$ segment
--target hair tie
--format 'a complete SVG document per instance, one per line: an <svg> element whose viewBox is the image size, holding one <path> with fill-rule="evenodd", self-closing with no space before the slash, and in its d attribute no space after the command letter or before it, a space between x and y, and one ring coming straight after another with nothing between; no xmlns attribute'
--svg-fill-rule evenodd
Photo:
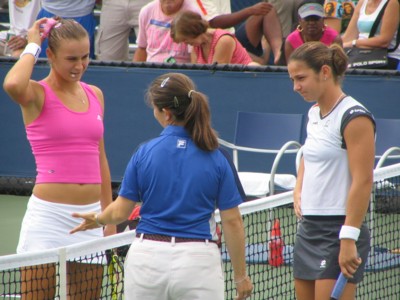
<svg viewBox="0 0 400 300"><path fill-rule="evenodd" d="M190 90L188 93L188 98L191 99L192 93L196 91L193 90Z"/></svg>
<svg viewBox="0 0 400 300"><path fill-rule="evenodd" d="M47 38L49 34L53 27L55 27L57 24L57 27L61 26L61 23L60 23L56 20L52 18L48 18L46 22L43 27L42 37L43 39Z"/></svg>
<svg viewBox="0 0 400 300"><path fill-rule="evenodd" d="M179 106L179 102L177 97L175 95L173 100L174 102L174 108L178 108Z"/></svg>

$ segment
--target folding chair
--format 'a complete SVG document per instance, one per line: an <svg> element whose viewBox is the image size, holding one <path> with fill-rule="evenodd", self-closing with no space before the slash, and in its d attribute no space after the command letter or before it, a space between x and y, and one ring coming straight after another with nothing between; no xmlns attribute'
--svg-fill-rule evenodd
<svg viewBox="0 0 400 300"><path fill-rule="evenodd" d="M237 117L235 134L233 144L222 139L219 139L220 144L232 150L234 163L238 171L239 176L245 192L247 196L258 197L262 197L274 194L276 185L286 190L293 190L296 179L295 175L289 174L280 174L276 172L284 154L295 154L301 147L300 141L302 136L303 114L288 114L268 113L246 112L238 112ZM241 172L239 167L238 151L240 151L269 154L274 155L274 161L268 173L252 172Z"/></svg>

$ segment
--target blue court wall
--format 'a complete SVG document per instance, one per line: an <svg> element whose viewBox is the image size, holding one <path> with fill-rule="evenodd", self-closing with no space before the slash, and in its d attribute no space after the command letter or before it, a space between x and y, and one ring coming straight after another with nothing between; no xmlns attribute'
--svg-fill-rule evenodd
<svg viewBox="0 0 400 300"><path fill-rule="evenodd" d="M153 117L153 112L144 102L145 89L156 76L168 72L181 72L190 76L195 82L199 90L208 95L212 112L212 122L221 137L229 141L233 140L235 122L237 111L247 111L285 113L306 113L312 104L304 101L293 89L292 84L285 69L264 71L251 71L241 72L217 70L183 70L143 67L91 65L82 80L100 87L104 91L106 108L105 119L105 143L113 181L120 181L129 158L140 143L159 134L162 129ZM0 176L12 176L35 177L34 160L26 138L19 107L0 89L0 118L1 122L0 137ZM377 118L400 118L400 75L393 73L383 75L348 74L344 84L344 90L366 105ZM272 159L251 155L243 156L242 170L265 171ZM50 69L44 64L39 64L35 67L33 78L38 79L45 77ZM294 172L293 157L288 162L284 161L280 171ZM12 63L0 61L0 74L3 79Z"/></svg>

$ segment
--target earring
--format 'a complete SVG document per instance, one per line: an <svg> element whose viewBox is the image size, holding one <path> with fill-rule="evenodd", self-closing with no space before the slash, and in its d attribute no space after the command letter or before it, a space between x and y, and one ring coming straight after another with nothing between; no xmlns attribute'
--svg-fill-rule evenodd
<svg viewBox="0 0 400 300"><path fill-rule="evenodd" d="M299 24L296 29L297 29L298 32L302 32L303 30L303 29L300 24Z"/></svg>

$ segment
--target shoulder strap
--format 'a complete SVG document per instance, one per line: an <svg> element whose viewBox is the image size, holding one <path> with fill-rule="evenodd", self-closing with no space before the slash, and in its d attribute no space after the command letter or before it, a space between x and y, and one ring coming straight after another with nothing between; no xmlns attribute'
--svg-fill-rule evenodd
<svg viewBox="0 0 400 300"><path fill-rule="evenodd" d="M370 32L369 37L370 38L374 36L380 23L386 8L390 0L387 0L385 4L383 6L377 17L374 22Z"/></svg>

